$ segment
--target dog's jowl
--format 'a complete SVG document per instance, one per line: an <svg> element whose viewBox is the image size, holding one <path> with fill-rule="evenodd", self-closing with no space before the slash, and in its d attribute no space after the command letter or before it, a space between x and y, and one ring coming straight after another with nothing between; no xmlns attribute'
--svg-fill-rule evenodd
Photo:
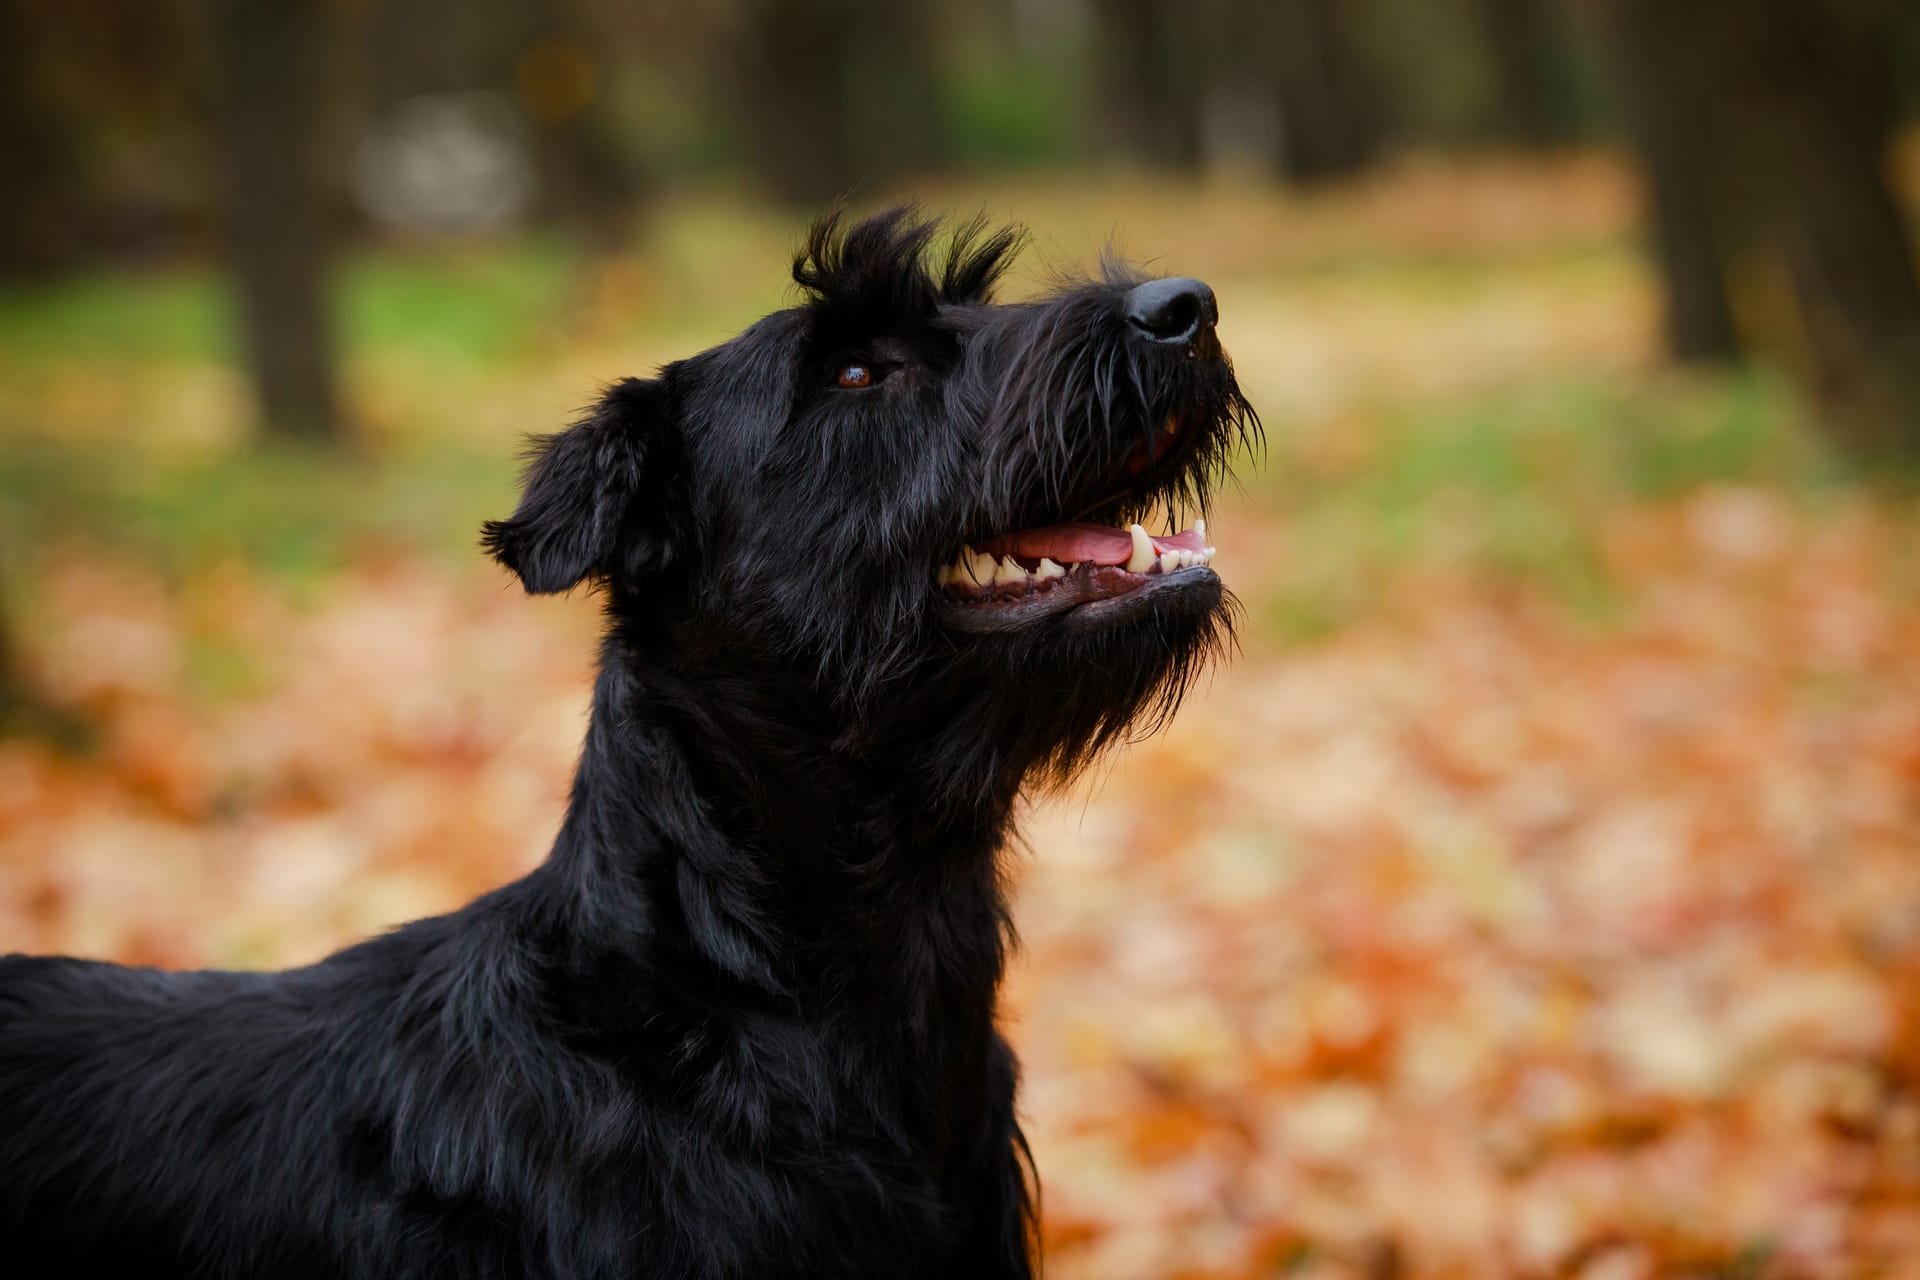
<svg viewBox="0 0 1920 1280"><path fill-rule="evenodd" d="M949 234L899 211L849 225L821 222L795 265L799 301L713 349L613 386L579 423L538 443L517 511L485 528L484 546L533 593L599 588L609 617L583 753L550 857L532 873L449 916L419 921L288 973L161 973L59 957L0 960L0 1226L9 1274L234 1277L1014 1277L1034 1267L1034 1185L1015 1111L1016 1061L995 1027L995 999L1010 938L1003 878L1016 800L1169 712L1193 674L1224 645L1229 608L1203 518L1208 482L1257 428L1215 335L1216 300L1200 281L1105 274L1031 302L989 302L1016 238L972 224Z"/></svg>

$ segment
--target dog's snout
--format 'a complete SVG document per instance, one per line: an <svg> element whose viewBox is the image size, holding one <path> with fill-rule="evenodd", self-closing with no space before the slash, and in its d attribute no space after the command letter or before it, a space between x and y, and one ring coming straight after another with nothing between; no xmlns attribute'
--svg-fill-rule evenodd
<svg viewBox="0 0 1920 1280"><path fill-rule="evenodd" d="M1135 287L1126 296L1126 314L1129 322L1143 338L1157 343L1176 344L1191 342L1217 323L1218 313L1214 292L1204 283L1194 278L1179 277L1151 281Z"/></svg>

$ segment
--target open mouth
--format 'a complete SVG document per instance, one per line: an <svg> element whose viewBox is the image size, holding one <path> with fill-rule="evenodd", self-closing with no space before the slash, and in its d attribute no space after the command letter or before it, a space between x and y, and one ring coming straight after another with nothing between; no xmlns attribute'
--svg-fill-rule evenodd
<svg viewBox="0 0 1920 1280"><path fill-rule="evenodd" d="M1215 554L1203 518L1176 533L1150 534L1135 517L1177 495L1179 482L1201 449L1204 432L1185 431L1178 415L1166 415L1122 462L1127 478L1120 493L1097 500L1070 522L974 536L936 575L937 588L956 610L955 621L976 629L1003 630L1074 610L1086 618L1128 615L1169 590L1219 583L1210 566Z"/></svg>
<svg viewBox="0 0 1920 1280"><path fill-rule="evenodd" d="M1196 520L1192 527L1173 534L1151 535L1137 522L1125 529L1081 523L1035 528L991 539L979 547L965 546L954 562L938 570L937 582L951 600L974 608L1027 616L1130 595L1192 570L1190 577L1213 577L1210 565L1216 549L1208 544L1205 520Z"/></svg>
<svg viewBox="0 0 1920 1280"><path fill-rule="evenodd" d="M1144 431L1123 451L1093 456L1077 477L1050 480L1044 501L1018 514L1062 521L1006 531L1011 523L975 529L950 562L935 570L935 584L950 624L964 629L1006 632L1067 614L1082 625L1159 614L1170 608L1204 612L1218 607L1224 597L1204 519L1176 532L1151 535L1141 523L1157 511L1205 510L1210 476L1223 472L1234 436L1244 445L1258 438L1258 419L1232 383L1231 370L1210 331L1186 354L1210 354L1208 361L1181 365L1184 379L1176 392L1142 414Z"/></svg>

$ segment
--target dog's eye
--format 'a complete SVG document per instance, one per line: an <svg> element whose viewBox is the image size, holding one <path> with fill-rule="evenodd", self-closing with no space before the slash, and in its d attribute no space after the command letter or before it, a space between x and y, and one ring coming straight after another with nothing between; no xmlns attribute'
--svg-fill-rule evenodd
<svg viewBox="0 0 1920 1280"><path fill-rule="evenodd" d="M868 365L852 362L841 367L835 380L839 387L847 389L860 389L870 387L874 382L874 373Z"/></svg>

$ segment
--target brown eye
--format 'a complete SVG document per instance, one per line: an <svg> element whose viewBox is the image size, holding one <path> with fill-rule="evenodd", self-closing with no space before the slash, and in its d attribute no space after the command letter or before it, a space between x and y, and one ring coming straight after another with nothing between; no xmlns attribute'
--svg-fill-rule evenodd
<svg viewBox="0 0 1920 1280"><path fill-rule="evenodd" d="M849 363L839 370L836 381L839 387L849 389L860 389L873 385L873 375L870 367L857 363Z"/></svg>

